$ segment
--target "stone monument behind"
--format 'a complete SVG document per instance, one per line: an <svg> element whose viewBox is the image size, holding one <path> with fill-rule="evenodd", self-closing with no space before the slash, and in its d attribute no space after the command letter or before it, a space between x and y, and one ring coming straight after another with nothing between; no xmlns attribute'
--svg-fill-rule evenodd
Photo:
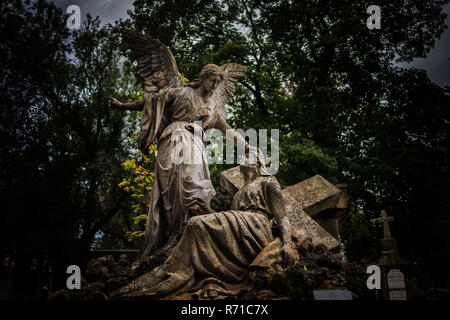
<svg viewBox="0 0 450 320"><path fill-rule="evenodd" d="M282 192L284 199L287 214L290 220L295 235L299 237L310 237L315 244L324 244L329 250L339 246L340 234L339 213L347 208L347 202L346 185L335 186L319 175L315 176L283 189ZM244 185L244 180L238 166L222 172L220 176L220 185L232 196Z"/></svg>
<svg viewBox="0 0 450 320"><path fill-rule="evenodd" d="M381 252L381 256L378 264L379 264L381 270L382 282L383 299L388 300L407 300L406 283L405 278L407 262L400 257L397 247L396 239L392 237L389 225L389 222L394 221L394 218L388 216L385 210L382 210L380 217L374 220L376 222L382 224L384 237L380 240Z"/></svg>

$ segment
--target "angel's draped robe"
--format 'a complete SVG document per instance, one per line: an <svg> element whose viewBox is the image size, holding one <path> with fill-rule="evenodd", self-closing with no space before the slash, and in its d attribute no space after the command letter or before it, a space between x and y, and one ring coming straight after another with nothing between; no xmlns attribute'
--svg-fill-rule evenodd
<svg viewBox="0 0 450 320"><path fill-rule="evenodd" d="M165 105L166 89L146 98L141 121L141 130L139 138L139 148L145 152L154 140L158 138L158 150L155 167L155 174L150 197L150 204L143 248L140 255L145 256L174 246L182 235L188 216L187 208L194 203L194 198L201 198L208 206L215 192L211 182L204 144L205 132L213 123L217 114L212 106L198 104L193 87L185 86L180 92L171 105Z"/></svg>

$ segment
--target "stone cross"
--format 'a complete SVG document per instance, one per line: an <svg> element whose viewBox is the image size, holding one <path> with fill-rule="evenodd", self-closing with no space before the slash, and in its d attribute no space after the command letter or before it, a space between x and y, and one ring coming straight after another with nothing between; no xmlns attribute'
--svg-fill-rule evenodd
<svg viewBox="0 0 450 320"><path fill-rule="evenodd" d="M385 210L382 210L381 213L380 218L375 219L375 222L382 224L383 224L384 238L392 238L391 232L390 231L389 222L394 221L394 218L392 217L387 216L387 214Z"/></svg>

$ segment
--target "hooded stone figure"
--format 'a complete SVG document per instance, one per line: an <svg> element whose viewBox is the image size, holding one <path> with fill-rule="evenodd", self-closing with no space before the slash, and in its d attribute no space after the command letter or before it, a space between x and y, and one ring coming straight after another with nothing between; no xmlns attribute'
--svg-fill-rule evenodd
<svg viewBox="0 0 450 320"><path fill-rule="evenodd" d="M186 85L178 70L172 54L164 44L150 37L139 34L125 34L124 38L138 63L138 70L145 80L144 99L129 103L122 103L116 99L110 98L111 107L124 110L142 110L141 127L139 138L139 147L144 154L157 138L157 154L154 179L150 199L150 204L143 248L141 253L142 257L173 247L181 237L188 218L189 209L200 200L208 206L215 192L211 182L204 144L205 130L216 127L225 136L227 130L232 130L235 144L240 144L248 151L248 145L244 139L230 127L226 121L226 104L234 93L235 87L234 83L242 76L246 68L238 64L231 63L220 66L209 64L203 67L198 80Z"/></svg>

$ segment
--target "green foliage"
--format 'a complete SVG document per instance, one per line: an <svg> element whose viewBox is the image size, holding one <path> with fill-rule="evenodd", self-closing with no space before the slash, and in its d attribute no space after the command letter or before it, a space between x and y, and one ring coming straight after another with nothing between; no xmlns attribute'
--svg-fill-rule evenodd
<svg viewBox="0 0 450 320"><path fill-rule="evenodd" d="M130 231L126 233L127 237L128 237L128 241L130 242L137 238L139 238L143 236L144 236L145 233L146 232L138 230L140 231Z"/></svg>
<svg viewBox="0 0 450 320"><path fill-rule="evenodd" d="M140 151L138 151L138 156L140 159L140 164L136 164L136 161L133 157L121 163L125 171L123 179L118 186L127 192L132 199L130 203L131 207L133 223L141 230L129 231L125 232L129 242L141 237L144 235L145 226L147 222L147 215L149 204L149 196L152 188L154 176L154 169L157 149L155 144L150 146L148 154L144 154ZM130 143L137 143L137 135L135 134L130 138Z"/></svg>
<svg viewBox="0 0 450 320"><path fill-rule="evenodd" d="M292 131L287 135L281 136L280 147L280 170L277 176L284 185L291 185L317 174L320 174L327 178L332 182L336 183L336 178L338 170L336 159L332 157L310 139L303 138L300 132L296 131Z"/></svg>
<svg viewBox="0 0 450 320"><path fill-rule="evenodd" d="M347 257L351 260L356 260L366 258L370 261L377 261L379 250L377 236L374 231L371 223L367 216L362 213L357 213L353 211L343 212L341 218L342 238L343 236Z"/></svg>

